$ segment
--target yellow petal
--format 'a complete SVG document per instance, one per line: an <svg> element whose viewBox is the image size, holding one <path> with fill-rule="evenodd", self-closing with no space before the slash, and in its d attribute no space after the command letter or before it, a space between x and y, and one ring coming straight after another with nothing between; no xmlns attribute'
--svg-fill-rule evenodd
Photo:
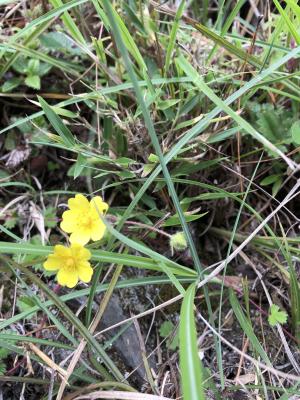
<svg viewBox="0 0 300 400"><path fill-rule="evenodd" d="M59 258L69 257L71 256L71 252L70 248L66 247L62 245L56 245L54 248L54 255Z"/></svg>
<svg viewBox="0 0 300 400"><path fill-rule="evenodd" d="M69 239L72 244L76 243L78 244L85 245L90 239L91 235L90 230L80 229L81 230L77 230L70 235L70 239Z"/></svg>
<svg viewBox="0 0 300 400"><path fill-rule="evenodd" d="M68 205L71 210L75 210L89 209L89 203L86 197L81 194L78 194L74 197L76 198L70 198L68 201Z"/></svg>
<svg viewBox="0 0 300 400"><path fill-rule="evenodd" d="M66 232L69 233L73 232L77 227L77 222L78 214L76 211L68 210L69 211L65 211L62 215L62 221L60 225L61 229Z"/></svg>
<svg viewBox="0 0 300 400"><path fill-rule="evenodd" d="M99 196L95 196L90 202L91 208L97 211L97 213L104 214L105 214L109 207L107 203L103 202L102 198Z"/></svg>
<svg viewBox="0 0 300 400"><path fill-rule="evenodd" d="M106 228L106 227L102 221L100 220L98 220L93 223L91 231L91 239L94 241L100 240L103 238Z"/></svg>
<svg viewBox="0 0 300 400"><path fill-rule="evenodd" d="M80 280L86 283L90 282L93 274L93 270L91 267L89 262L85 261L78 264L77 269L79 277Z"/></svg>
<svg viewBox="0 0 300 400"><path fill-rule="evenodd" d="M58 257L55 255L54 254L50 254L47 259L43 264L43 266L46 270L50 271L54 271L58 270L61 266L62 265L62 261L60 257Z"/></svg>
<svg viewBox="0 0 300 400"><path fill-rule="evenodd" d="M68 288L73 288L78 282L78 274L76 270L72 271L71 272L66 269L62 268L63 269L60 269L57 275L57 280L60 285L70 287Z"/></svg>
<svg viewBox="0 0 300 400"><path fill-rule="evenodd" d="M76 243L72 243L74 244L71 244L71 249L73 257L78 260L82 261L86 261L90 259L91 258L91 254L89 250L85 248L80 244Z"/></svg>

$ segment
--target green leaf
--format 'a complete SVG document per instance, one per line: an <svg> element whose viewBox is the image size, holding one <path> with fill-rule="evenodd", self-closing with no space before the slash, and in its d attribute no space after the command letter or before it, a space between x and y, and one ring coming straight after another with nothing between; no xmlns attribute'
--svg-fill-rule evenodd
<svg viewBox="0 0 300 400"><path fill-rule="evenodd" d="M293 141L298 145L300 145L300 121L295 121L291 128L291 133Z"/></svg>
<svg viewBox="0 0 300 400"><path fill-rule="evenodd" d="M14 77L14 78L8 80L3 84L1 88L4 93L9 92L10 92L15 88L19 86L21 84L22 80L23 79L19 78Z"/></svg>
<svg viewBox="0 0 300 400"><path fill-rule="evenodd" d="M164 321L159 330L159 333L162 338L166 338L170 336L173 332L175 328L174 324L170 321ZM179 336L177 332L173 337L168 338L168 339L166 342L167 347L172 350L174 350L178 347L179 343Z"/></svg>
<svg viewBox="0 0 300 400"><path fill-rule="evenodd" d="M87 159L82 153L78 153L78 155L76 163L74 165L73 173L74 179L78 178L81 174L87 164Z"/></svg>
<svg viewBox="0 0 300 400"><path fill-rule="evenodd" d="M266 177L261 181L260 180L260 185L262 186L266 186L270 185L274 183L280 179L282 175L283 174L272 174L274 175L270 175Z"/></svg>
<svg viewBox="0 0 300 400"><path fill-rule="evenodd" d="M209 39L213 41L214 41L214 43L225 49L231 54L233 54L242 60L254 66L255 67L261 67L261 62L257 57L250 55L243 50L231 43L227 40L221 36L217 34L210 29L203 25L197 22L198 23L192 23L195 29L196 29Z"/></svg>
<svg viewBox="0 0 300 400"><path fill-rule="evenodd" d="M182 383L183 400L205 400L203 377L204 373L202 364L198 354L197 336L193 310L194 304L195 288L196 284L189 285L189 287L184 298L181 309L180 318L179 346L180 364L180 368Z"/></svg>
<svg viewBox="0 0 300 400"><path fill-rule="evenodd" d="M284 179L280 178L275 182L274 183L272 187L272 196L275 197L280 189L282 185L283 181L283 180Z"/></svg>
<svg viewBox="0 0 300 400"><path fill-rule="evenodd" d="M25 80L25 84L29 87L39 90L41 86L41 81L39 76L37 75L28 75Z"/></svg>
<svg viewBox="0 0 300 400"><path fill-rule="evenodd" d="M69 38L65 33L61 32L49 32L42 35L41 34L40 40L41 44L49 49L54 50L60 50L64 52L67 52L71 54L78 55L82 54L82 50L80 48L74 47L74 41Z"/></svg>
<svg viewBox="0 0 300 400"><path fill-rule="evenodd" d="M285 311L281 311L279 307L275 304L272 304L270 308L268 320L269 324L273 327L274 326L278 323L281 325L286 323L288 315L287 314Z"/></svg>
<svg viewBox="0 0 300 400"><path fill-rule="evenodd" d="M28 75L38 75L39 70L40 66L40 61L37 59L32 59L30 60L29 60L27 69Z"/></svg>
<svg viewBox="0 0 300 400"><path fill-rule="evenodd" d="M0 349L0 360L5 359L10 353L10 351L3 347L1 348Z"/></svg>
<svg viewBox="0 0 300 400"><path fill-rule="evenodd" d="M178 214L175 214L175 215L168 218L168 219L161 225L165 227L176 226L180 226L181 224ZM185 213L184 214L186 223L191 222L196 220L199 219L207 214L207 212L200 214L189 215Z"/></svg>

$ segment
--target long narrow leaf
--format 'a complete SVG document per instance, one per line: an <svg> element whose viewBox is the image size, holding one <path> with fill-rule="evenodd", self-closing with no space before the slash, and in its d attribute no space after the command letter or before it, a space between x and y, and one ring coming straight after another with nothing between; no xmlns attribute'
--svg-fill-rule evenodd
<svg viewBox="0 0 300 400"><path fill-rule="evenodd" d="M166 58L165 62L164 71L165 76L167 76L171 60L172 53L174 49L176 40L176 36L179 25L179 22L184 10L185 5L186 1L182 0L177 10L174 21L171 31L166 54Z"/></svg>
<svg viewBox="0 0 300 400"><path fill-rule="evenodd" d="M42 97L38 96L38 99L45 114L50 123L54 128L61 138L66 146L70 147L74 147L75 143L75 140L71 132L65 125L61 119L53 110L48 104Z"/></svg>
<svg viewBox="0 0 300 400"><path fill-rule="evenodd" d="M148 258L132 255L115 253L102 250L91 250L92 256L92 260L99 261L105 263L113 263L157 271L161 271L160 267L156 261ZM24 255L28 254L39 257L45 257L53 251L53 247L49 246L36 245L25 243L20 243L0 242L0 254L17 254ZM162 256L157 258L160 262L164 262L167 267L175 274L188 277L195 277L196 275L195 271L176 263ZM157 253L153 252L151 255L159 257Z"/></svg>
<svg viewBox="0 0 300 400"><path fill-rule="evenodd" d="M250 324L248 320L244 314L243 311L235 294L231 289L230 291L230 302L233 310L238 320L241 327L249 339L254 349L266 363L267 365L271 365L270 361L262 346L256 336L251 325Z"/></svg>
<svg viewBox="0 0 300 400"><path fill-rule="evenodd" d="M77 41L85 45L86 45L85 39L84 38L80 31L68 12L66 10L61 18L65 25L67 29L75 41ZM64 5L62 1L63 0L50 0L50 3L53 5L54 9L58 9L58 8L63 6Z"/></svg>
<svg viewBox="0 0 300 400"><path fill-rule="evenodd" d="M192 284L187 290L182 304L180 316L179 341L180 368L181 374L182 384L183 400L205 400L205 397L203 385L203 367L198 352L196 329L193 310L194 304L195 289L196 285Z"/></svg>

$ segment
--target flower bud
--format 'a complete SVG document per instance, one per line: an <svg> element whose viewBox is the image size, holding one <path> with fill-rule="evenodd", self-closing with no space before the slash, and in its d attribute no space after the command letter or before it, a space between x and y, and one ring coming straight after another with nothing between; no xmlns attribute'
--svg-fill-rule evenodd
<svg viewBox="0 0 300 400"><path fill-rule="evenodd" d="M173 249L176 251L182 251L186 249L187 248L187 244L185 236L183 232L178 232L170 237L170 244L172 251Z"/></svg>

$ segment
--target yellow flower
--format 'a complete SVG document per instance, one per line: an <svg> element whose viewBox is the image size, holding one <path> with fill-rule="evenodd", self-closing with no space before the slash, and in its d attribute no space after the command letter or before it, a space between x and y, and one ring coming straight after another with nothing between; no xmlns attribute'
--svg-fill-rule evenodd
<svg viewBox="0 0 300 400"><path fill-rule="evenodd" d="M54 271L58 270L57 276L58 284L72 288L77 284L79 279L86 283L90 282L93 272L93 270L88 260L91 258L91 252L79 244L71 244L70 248L62 245L56 245L54 248L54 253L50 254L43 265L46 270L50 271Z"/></svg>
<svg viewBox="0 0 300 400"><path fill-rule="evenodd" d="M75 197L68 200L69 210L64 212L62 216L62 221L60 225L61 229L67 233L71 233L70 238L70 243L78 243L84 245L91 240L95 241L99 240L103 237L106 228L105 225L100 218L99 214L104 215L108 208L108 204L104 202L101 197L97 196L93 198L90 202L81 194L77 194Z"/></svg>

